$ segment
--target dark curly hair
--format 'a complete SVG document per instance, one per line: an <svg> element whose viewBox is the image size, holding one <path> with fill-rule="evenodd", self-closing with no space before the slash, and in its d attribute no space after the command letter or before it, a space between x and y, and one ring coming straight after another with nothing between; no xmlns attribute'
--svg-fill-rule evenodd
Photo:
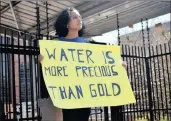
<svg viewBox="0 0 171 121"><path fill-rule="evenodd" d="M76 10L75 8L69 8L64 10L63 10L56 20L55 25L54 23L54 27L56 31L56 35L59 37L63 37L67 36L68 32L68 30L67 26L70 20L69 13L70 12ZM85 31L85 26L86 25L82 24L82 28L78 33L79 36L82 37Z"/></svg>

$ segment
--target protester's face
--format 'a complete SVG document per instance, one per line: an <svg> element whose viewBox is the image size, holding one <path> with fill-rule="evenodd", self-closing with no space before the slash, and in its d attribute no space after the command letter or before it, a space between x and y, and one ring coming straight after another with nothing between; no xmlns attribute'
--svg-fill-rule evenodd
<svg viewBox="0 0 171 121"><path fill-rule="evenodd" d="M68 29L71 30L77 30L78 31L82 29L82 20L81 16L77 10L74 10L70 12L69 11L70 21L68 25Z"/></svg>

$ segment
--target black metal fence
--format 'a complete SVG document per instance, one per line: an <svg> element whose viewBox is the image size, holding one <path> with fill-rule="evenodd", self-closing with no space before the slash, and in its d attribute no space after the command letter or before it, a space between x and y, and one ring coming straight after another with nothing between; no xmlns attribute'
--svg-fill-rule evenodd
<svg viewBox="0 0 171 121"><path fill-rule="evenodd" d="M11 35L7 35L5 29L4 33L1 34L0 39L0 101L4 104L5 118L8 119L32 120L40 120L40 115L37 101L39 97L40 93L39 89L39 76L39 65L37 61L37 57L39 53L39 49L35 42L34 42L32 38L36 38L31 35L27 33L17 32L18 36L14 36L14 32L15 31L11 30ZM22 37L19 35L23 35Z"/></svg>
<svg viewBox="0 0 171 121"><path fill-rule="evenodd" d="M124 121L131 121L137 119L146 119L150 121L159 121L163 120L166 121L170 121L171 119L171 65L171 42L169 41L170 42L158 45L145 47L141 46L131 46L123 45L122 48L124 54L123 55L123 59L128 62L128 72L129 78L131 82L134 93L136 97L136 103L134 104L128 105L123 107L124 119Z"/></svg>
<svg viewBox="0 0 171 121"><path fill-rule="evenodd" d="M127 70L129 78L131 82L132 88L136 97L136 103L130 105L114 107L97 107L93 108L90 117L90 121L171 121L171 40L166 43L152 46L151 44L139 46L122 45L122 54L123 60L127 61L128 66ZM40 65L38 62L39 49L37 41L40 37L41 31L44 28L40 28L40 21L39 8L37 4L36 8L37 32L36 34L32 34L20 31L13 28L7 29L5 28L11 28L0 24L0 93L0 121L7 119L18 119L21 121L41 121L41 116L40 109L38 103L38 99L44 97L48 97L47 91L43 82ZM47 30L47 37L49 36L48 7L46 6L47 27L45 27ZM117 14L118 39L120 44L119 26L119 20ZM147 39L150 43L149 34L147 32ZM107 44L105 43L98 43L94 42L94 44ZM148 26L146 31L148 32ZM144 34L143 36L143 42L144 40ZM142 31L143 34L143 28Z"/></svg>
<svg viewBox="0 0 171 121"><path fill-rule="evenodd" d="M127 72L133 89L136 97L136 103L130 105L115 107L106 107L92 108L92 112L90 117L90 121L137 121L141 119L152 121L158 121L162 120L171 121L171 55L171 42L170 42L153 46L146 45L138 46L122 45L122 54L123 60L127 61L128 65ZM6 30L0 37L0 99L4 106L5 115L7 119L34 120L41 120L41 116L38 104L38 100L41 95L40 86L43 79L40 75L40 68L38 63L38 59L39 51L38 44L36 40L37 37L28 33L17 32L18 37L14 36L14 33L11 29L11 34L10 36L6 34ZM94 43L97 44L103 44L101 43Z"/></svg>
<svg viewBox="0 0 171 121"><path fill-rule="evenodd" d="M107 121L109 120L114 121L170 121L171 119L171 41L167 41L169 42L157 45L153 45L149 46L150 45L143 46L145 45L140 46L122 45L122 54L123 60L127 62L128 66L127 70L129 78L131 82L132 88L136 97L136 102L137 103L124 106L113 107L107 108L105 109L106 115L102 116L103 115L98 115L100 116L93 119L97 120L98 119L102 121L104 120ZM103 117L107 116L107 119L100 118Z"/></svg>

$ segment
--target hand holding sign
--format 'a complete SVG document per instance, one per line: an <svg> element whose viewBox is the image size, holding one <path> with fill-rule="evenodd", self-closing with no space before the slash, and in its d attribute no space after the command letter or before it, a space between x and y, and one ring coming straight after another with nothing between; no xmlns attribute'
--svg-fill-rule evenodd
<svg viewBox="0 0 171 121"><path fill-rule="evenodd" d="M43 56L40 54L38 57L38 61L41 63L43 59Z"/></svg>
<svg viewBox="0 0 171 121"><path fill-rule="evenodd" d="M40 50L43 57L42 66L45 83L51 98L55 106L62 108L81 108L85 107L106 106L111 106L122 105L136 102L132 90L125 70L120 62L121 59L120 54L120 46L107 46L101 45L73 43L57 41L48 41L40 40ZM65 44L65 46L62 45Z"/></svg>
<svg viewBox="0 0 171 121"><path fill-rule="evenodd" d="M122 61L122 66L126 69L127 68L127 64L126 61Z"/></svg>

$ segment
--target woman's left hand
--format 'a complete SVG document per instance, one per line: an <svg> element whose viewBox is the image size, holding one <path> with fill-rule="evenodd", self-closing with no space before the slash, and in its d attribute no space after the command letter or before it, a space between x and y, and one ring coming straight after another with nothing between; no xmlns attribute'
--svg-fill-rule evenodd
<svg viewBox="0 0 171 121"><path fill-rule="evenodd" d="M127 62L125 61L123 61L121 62L123 67L126 69L127 67Z"/></svg>

